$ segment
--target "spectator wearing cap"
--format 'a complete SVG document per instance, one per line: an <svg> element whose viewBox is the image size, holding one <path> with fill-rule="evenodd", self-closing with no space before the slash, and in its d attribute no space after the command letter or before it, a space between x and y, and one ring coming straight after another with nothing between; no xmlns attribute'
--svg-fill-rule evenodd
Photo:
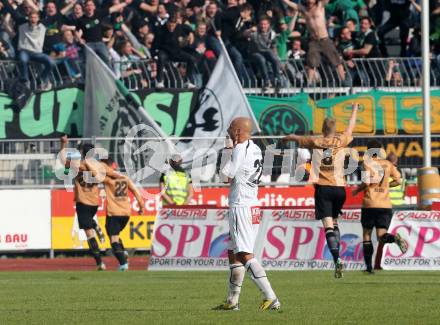
<svg viewBox="0 0 440 325"><path fill-rule="evenodd" d="M182 157L178 154L174 154L169 160L170 169L166 173L161 175L160 180L160 187L162 198L162 206L173 205L184 205L189 204L192 198L193 194L193 189L190 176L188 174L182 167Z"/></svg>
<svg viewBox="0 0 440 325"><path fill-rule="evenodd" d="M119 11L130 4L132 0L126 0L123 2L112 6L107 9L97 10L94 0L86 0L84 4L84 15L80 18L78 20L76 24L76 35L82 44L87 44L106 64L110 66L109 51L102 39L103 33L103 20L111 14Z"/></svg>
<svg viewBox="0 0 440 325"><path fill-rule="evenodd" d="M268 69L268 65L270 65L274 78L275 86L279 86L280 80L280 62L274 51L275 47L275 40L276 34L272 30L270 24L270 20L267 16L261 18L259 22L257 31L252 33L251 34L251 59L257 66L263 80L263 88L271 86L271 80Z"/></svg>
<svg viewBox="0 0 440 325"><path fill-rule="evenodd" d="M29 87L29 62L36 62L41 63L44 67L41 76L42 83L41 86L41 90L50 90L52 85L49 80L49 76L54 67L54 62L49 56L43 53L43 46L46 32L46 28L40 21L40 16L39 12L35 11L29 14L27 22L19 26L18 31L18 55L19 65L21 72L21 78Z"/></svg>

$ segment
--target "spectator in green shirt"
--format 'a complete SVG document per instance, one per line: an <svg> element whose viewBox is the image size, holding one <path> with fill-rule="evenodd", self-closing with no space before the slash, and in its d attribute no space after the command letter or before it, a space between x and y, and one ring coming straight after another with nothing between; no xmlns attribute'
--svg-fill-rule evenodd
<svg viewBox="0 0 440 325"><path fill-rule="evenodd" d="M280 33L276 37L275 42L278 55L281 61L287 60L287 53L288 49L287 44L290 37L294 36L297 37L301 35L297 32L293 32L296 22L298 15L297 10L287 26L286 21L284 18L279 21L279 25Z"/></svg>

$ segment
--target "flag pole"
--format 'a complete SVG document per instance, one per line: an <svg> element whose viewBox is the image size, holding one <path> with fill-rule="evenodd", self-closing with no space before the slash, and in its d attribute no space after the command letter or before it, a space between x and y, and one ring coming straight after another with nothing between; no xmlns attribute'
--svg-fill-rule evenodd
<svg viewBox="0 0 440 325"><path fill-rule="evenodd" d="M141 113L155 129L159 136L164 139L172 153L178 153L174 145L169 138L163 131L161 127L151 118L144 107L137 102L132 94L126 89L127 93L126 96L130 97L136 104L137 108ZM89 54L93 56L102 63L101 65L114 79L118 88L122 93L121 88L126 86L118 79L113 71L102 60L90 47L84 44L86 50Z"/></svg>
<svg viewBox="0 0 440 325"><path fill-rule="evenodd" d="M423 83L422 87L423 95L423 130L424 135L423 140L424 162L423 167L431 167L431 109L430 98L430 60L429 56L430 52L429 39L429 0L422 0L422 73Z"/></svg>
<svg viewBox="0 0 440 325"><path fill-rule="evenodd" d="M242 86L241 87L241 82L234 68L233 70L232 68L232 73L237 82L240 86L239 87L240 92L243 97L245 102L247 103L246 107L249 112L250 116L251 116L256 128L259 134L260 132L261 134L261 128L260 130L259 124L251 108L248 100ZM234 67L227 50L221 38L222 37L217 37L221 45L222 49L223 52L229 64L233 67ZM215 32L217 32L217 30L215 26L211 20L211 25Z"/></svg>

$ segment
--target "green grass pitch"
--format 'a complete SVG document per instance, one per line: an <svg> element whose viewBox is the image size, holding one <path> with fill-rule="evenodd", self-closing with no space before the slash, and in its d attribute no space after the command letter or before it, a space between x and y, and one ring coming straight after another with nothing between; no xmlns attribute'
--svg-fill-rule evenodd
<svg viewBox="0 0 440 325"><path fill-rule="evenodd" d="M359 272L346 272L344 278L336 280L331 272L312 271L308 272L268 272L269 278L282 303L282 311L266 312L257 311L262 298L250 279L246 277L241 296L241 310L237 312L211 311L211 308L223 300L226 293L227 272L163 272L131 271L123 272L0 272L0 324L240 324L342 324L439 324L440 272L380 272L373 276L366 275Z"/></svg>

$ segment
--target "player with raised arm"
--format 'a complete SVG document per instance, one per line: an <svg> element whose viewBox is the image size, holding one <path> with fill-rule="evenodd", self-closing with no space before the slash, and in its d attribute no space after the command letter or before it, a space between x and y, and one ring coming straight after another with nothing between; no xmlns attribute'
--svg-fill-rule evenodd
<svg viewBox="0 0 440 325"><path fill-rule="evenodd" d="M222 173L227 177L230 184L229 197L229 232L230 236L228 250L230 268L227 301L214 309L223 310L239 310L239 297L246 270L252 280L264 295L264 299L259 310L276 310L280 308L280 303L273 290L261 265L254 257L254 247L261 216L258 198L258 185L262 172L263 163L261 149L251 140L252 122L249 118L241 117L233 120L227 132L234 143L231 160L223 168Z"/></svg>
<svg viewBox="0 0 440 325"><path fill-rule="evenodd" d="M327 244L333 258L335 266L335 278L342 278L344 265L339 255L340 241L340 234L337 219L340 214L346 199L344 169L344 164L346 153L346 148L353 140L352 134L356 123L356 116L358 109L358 104L352 104L352 114L344 134L336 134L336 123L334 119L326 118L323 123L322 130L322 136L315 137L294 135L294 133L283 138L283 142L296 141L301 148L313 149L312 162L311 180L314 184L315 192L315 218L322 221L325 231Z"/></svg>
<svg viewBox="0 0 440 325"><path fill-rule="evenodd" d="M99 202L99 195L98 182L87 182L84 176L84 172L92 171L88 168L93 166L96 173L103 171L116 179L120 175L111 169L100 163L94 164L90 163L86 166L86 155L92 150L94 150L94 146L89 143L84 143L79 147L81 156L78 160L73 160L66 152L68 140L67 136L62 136L60 140L61 144L60 158L66 168L77 168L77 174L74 180L74 198L79 227L85 231L90 253L94 257L98 270L103 271L106 267L102 260L101 254L98 243L95 237L95 230L102 244L106 239L99 225L93 219L98 210Z"/></svg>
<svg viewBox="0 0 440 325"><path fill-rule="evenodd" d="M392 217L392 206L389 194L390 187L395 187L400 185L402 181L400 173L394 165L385 158L385 152L380 142L376 140L371 140L367 145L367 151L364 157L362 176L363 183L358 188L353 191L353 196L363 191L364 195L362 203L361 216L361 222L363 230L363 244L364 258L366 265L366 272L369 274L374 274L372 260L374 249L371 239L372 230L376 227L376 234L379 241L384 244L389 243L396 243L404 254L407 250L407 243L401 238L399 234L394 235L387 233Z"/></svg>
<svg viewBox="0 0 440 325"><path fill-rule="evenodd" d="M123 244L120 238L120 234L126 226L129 220L131 212L131 206L128 192L131 192L135 197L139 206L139 214L143 213L144 201L139 191L130 179L127 176L121 175L117 178L106 176L103 181L106 194L107 207L106 216L106 230L110 240L113 253L119 263L119 270L124 271L128 270L128 263ZM111 163L111 159L104 160L104 162L110 167Z"/></svg>

